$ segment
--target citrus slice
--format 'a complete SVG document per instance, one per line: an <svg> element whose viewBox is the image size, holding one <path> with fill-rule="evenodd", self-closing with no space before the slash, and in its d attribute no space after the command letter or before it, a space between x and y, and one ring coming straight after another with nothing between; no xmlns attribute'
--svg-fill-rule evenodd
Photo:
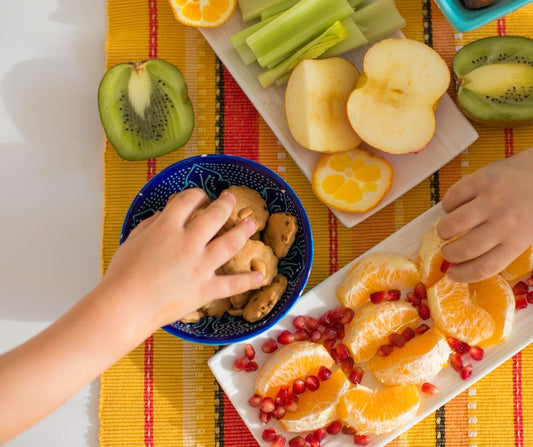
<svg viewBox="0 0 533 447"><path fill-rule="evenodd" d="M170 5L177 20L187 26L210 28L219 26L226 22L231 16L235 9L237 4L237 0L169 0Z"/></svg>
<svg viewBox="0 0 533 447"><path fill-rule="evenodd" d="M342 421L362 434L367 433L380 434L390 432L406 423L416 415L421 401L420 394L416 385L402 385L393 387L380 391L376 391L360 386L345 393L340 398L337 410Z"/></svg>
<svg viewBox="0 0 533 447"><path fill-rule="evenodd" d="M337 290L337 295L339 299L345 306L355 308L363 304L369 300L369 295L374 292L408 288L412 289L420 280L419 272L415 264L407 258L399 255L388 253L375 253L366 256L354 264L350 269L346 277Z"/></svg>
<svg viewBox="0 0 533 447"><path fill-rule="evenodd" d="M444 260L441 252L441 248L444 242L437 234L436 224L422 236L421 242L418 253L418 258L417 262L421 277L421 281L425 284L426 288L430 287L438 281L444 274L441 270L441 266Z"/></svg>
<svg viewBox="0 0 533 447"><path fill-rule="evenodd" d="M320 386L317 391L304 393L299 397L298 408L295 412L287 412L285 417L279 421L288 432L301 432L312 431L326 426L338 418L337 409L337 405L340 395L346 391L351 385L351 384L342 371L339 369L334 372L328 380L320 382Z"/></svg>
<svg viewBox="0 0 533 447"><path fill-rule="evenodd" d="M404 301L388 301L378 304L369 304L358 311L353 319L345 329L344 343L348 346L351 351L355 363L362 363L372 358L376 353L379 347L384 344L388 344L388 336L393 333L402 331L405 327L415 327L420 320L417 309L410 304Z"/></svg>
<svg viewBox="0 0 533 447"><path fill-rule="evenodd" d="M508 265L501 273L504 279L512 283L516 281L526 275L531 275L533 268L533 245L530 246Z"/></svg>
<svg viewBox="0 0 533 447"><path fill-rule="evenodd" d="M437 374L448 362L449 355L452 351L444 335L435 326L428 330L428 331L406 343L401 349L394 349L390 355L384 357L376 356L367 362L367 368L372 370L375 377L382 383L388 385L406 385L408 384L419 385L429 380Z"/></svg>
<svg viewBox="0 0 533 447"><path fill-rule="evenodd" d="M362 149L357 148L352 150L339 153L322 155L317 164L313 173L312 188L317 197L328 206L337 210L352 212L365 212L377 206L390 189L393 179L393 169L389 162L383 158L372 154Z"/></svg>
<svg viewBox="0 0 533 447"><path fill-rule="evenodd" d="M515 300L512 288L501 275L497 275L482 281L468 284L473 303L487 311L491 315L495 322L495 329L493 335L480 343L484 347L490 346L500 342L506 339L510 333L514 322L515 312Z"/></svg>
<svg viewBox="0 0 533 447"><path fill-rule="evenodd" d="M472 302L470 295L469 287L467 283L457 282L451 280L445 274L438 282L427 290L428 303L432 317L436 325L446 334L468 343L472 345L476 344L493 336L495 330L496 324L492 316L486 310Z"/></svg>
<svg viewBox="0 0 533 447"><path fill-rule="evenodd" d="M316 375L321 365L330 368L335 363L324 346L316 343L308 342L296 342L279 349L273 354L269 358L260 371L256 381L256 392L262 396L267 396L274 397L281 386L290 386L295 379L303 377L307 375Z"/></svg>

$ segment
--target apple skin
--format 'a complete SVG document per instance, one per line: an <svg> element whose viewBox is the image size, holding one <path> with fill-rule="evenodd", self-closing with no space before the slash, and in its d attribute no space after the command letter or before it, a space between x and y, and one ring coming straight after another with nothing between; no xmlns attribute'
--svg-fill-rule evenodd
<svg viewBox="0 0 533 447"><path fill-rule="evenodd" d="M350 125L346 112L347 99L354 89L360 73L353 64L339 57L318 60L306 59L299 63L292 72L288 82L285 94L285 110L289 129L295 140L303 147L316 152L333 153L345 151L355 148L360 144L361 140Z"/></svg>
<svg viewBox="0 0 533 447"><path fill-rule="evenodd" d="M384 152L395 154L416 153L426 147L433 137L436 129L435 111L441 98L445 94L450 82L450 72L445 62L436 51L422 43L414 40L393 38L383 40L373 45L366 53L363 64L363 71L347 103L347 115L354 130L365 143Z"/></svg>

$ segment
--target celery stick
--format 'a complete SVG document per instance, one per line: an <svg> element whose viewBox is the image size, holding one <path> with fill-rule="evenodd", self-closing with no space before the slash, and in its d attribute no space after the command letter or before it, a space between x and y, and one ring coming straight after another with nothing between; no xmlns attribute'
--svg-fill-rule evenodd
<svg viewBox="0 0 533 447"><path fill-rule="evenodd" d="M245 44L235 47L236 51L243 63L247 66L255 62L256 60L255 54L253 53L249 47Z"/></svg>
<svg viewBox="0 0 533 447"><path fill-rule="evenodd" d="M245 28L234 35L230 36L230 41L244 63L248 65L256 61L256 56L248 46L246 43L246 38L269 23L274 20L276 16L272 16L274 17L269 18L250 26Z"/></svg>
<svg viewBox="0 0 533 447"><path fill-rule="evenodd" d="M364 0L348 0L348 1L353 9L355 9L362 5L364 2Z"/></svg>
<svg viewBox="0 0 533 447"><path fill-rule="evenodd" d="M296 4L296 3L301 0L284 0L283 2L265 9L261 12L261 20L264 20L288 9Z"/></svg>
<svg viewBox="0 0 533 447"><path fill-rule="evenodd" d="M361 30L355 23L352 17L349 17L341 22L348 32L349 36L345 39L329 49L320 56L321 60L323 58L333 57L347 52L355 48L359 47L368 43L368 41Z"/></svg>
<svg viewBox="0 0 533 447"><path fill-rule="evenodd" d="M286 0L238 0L239 7L242 15L243 21L247 23L260 18L262 11L266 9L276 5L284 2Z"/></svg>
<svg viewBox="0 0 533 447"><path fill-rule="evenodd" d="M245 41L255 54L260 65L264 67L278 59L288 57L292 52L316 37L335 22L342 20L354 13L347 0L302 0L283 13L270 23L248 37Z"/></svg>
<svg viewBox="0 0 533 447"><path fill-rule="evenodd" d="M329 48L348 37L348 33L340 21L337 21L328 28L322 34L294 53L289 57L275 67L262 73L257 77L264 89L280 78L291 72L298 63L304 59L314 59L318 57Z"/></svg>
<svg viewBox="0 0 533 447"><path fill-rule="evenodd" d="M353 13L352 18L368 40L369 42L382 38L395 31L405 26L405 20L398 11L393 0L376 0L365 5Z"/></svg>

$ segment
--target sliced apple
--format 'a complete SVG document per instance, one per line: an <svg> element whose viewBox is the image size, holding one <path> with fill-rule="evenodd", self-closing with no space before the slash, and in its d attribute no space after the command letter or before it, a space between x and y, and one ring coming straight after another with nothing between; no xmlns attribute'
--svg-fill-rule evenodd
<svg viewBox="0 0 533 447"><path fill-rule="evenodd" d="M435 111L439 101L446 91L450 82L450 72L445 62L438 53L428 46L415 40L394 38L380 41L371 47L366 53L363 64L363 72L354 91L350 96L347 105L347 115L353 128L363 141L377 149L394 154L400 154L420 151L428 144L434 135L436 126Z"/></svg>
<svg viewBox="0 0 533 447"><path fill-rule="evenodd" d="M348 120L346 109L347 100L355 87L359 74L355 66L343 58L334 57L320 60L306 59L299 63L292 72L287 85L285 96L285 108L288 125L291 133L296 141L304 147L313 151L331 153L345 151L355 148L360 144L361 140L354 131Z"/></svg>

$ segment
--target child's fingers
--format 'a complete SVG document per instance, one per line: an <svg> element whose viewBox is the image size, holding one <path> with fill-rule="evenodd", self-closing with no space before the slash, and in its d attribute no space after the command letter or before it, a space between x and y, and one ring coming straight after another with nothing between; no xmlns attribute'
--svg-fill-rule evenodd
<svg viewBox="0 0 533 447"><path fill-rule="evenodd" d="M442 218L437 225L437 232L439 237L444 240L447 240L460 235L478 226L487 220L489 210L484 204L484 199L478 196L472 200L460 206Z"/></svg>
<svg viewBox="0 0 533 447"><path fill-rule="evenodd" d="M166 222L170 222L174 225L184 227L193 214L195 210L208 200L206 193L200 188L190 188L180 192L171 200L167 204L162 212L162 216Z"/></svg>
<svg viewBox="0 0 533 447"><path fill-rule="evenodd" d="M129 240L133 239L143 232L158 219L162 212L158 211L151 216L141 221L130 233L128 237Z"/></svg>
<svg viewBox="0 0 533 447"><path fill-rule="evenodd" d="M248 273L243 273L228 275L221 275L215 276L211 283L213 292L214 299L227 297L243 293L250 290L259 288L260 285L264 279L262 274L258 272L246 272Z"/></svg>
<svg viewBox="0 0 533 447"><path fill-rule="evenodd" d="M200 214L194 217L187 227L189 232L192 233L191 236L196 238L204 245L214 237L228 219L235 206L236 200L234 194L224 192L214 201Z"/></svg>
<svg viewBox="0 0 533 447"><path fill-rule="evenodd" d="M232 229L210 242L207 247L207 254L210 265L214 268L221 266L239 252L245 244L248 239L255 233L255 224L249 219L245 219Z"/></svg>
<svg viewBox="0 0 533 447"><path fill-rule="evenodd" d="M464 204L475 198L479 191L477 185L477 181L475 175L470 175L465 177L450 187L444 195L441 202L443 208L445 212L449 213Z"/></svg>
<svg viewBox="0 0 533 447"><path fill-rule="evenodd" d="M444 259L452 263L460 263L472 260L488 252L501 243L502 237L502 231L496 224L489 222L485 222L457 239L447 243L440 248Z"/></svg>

